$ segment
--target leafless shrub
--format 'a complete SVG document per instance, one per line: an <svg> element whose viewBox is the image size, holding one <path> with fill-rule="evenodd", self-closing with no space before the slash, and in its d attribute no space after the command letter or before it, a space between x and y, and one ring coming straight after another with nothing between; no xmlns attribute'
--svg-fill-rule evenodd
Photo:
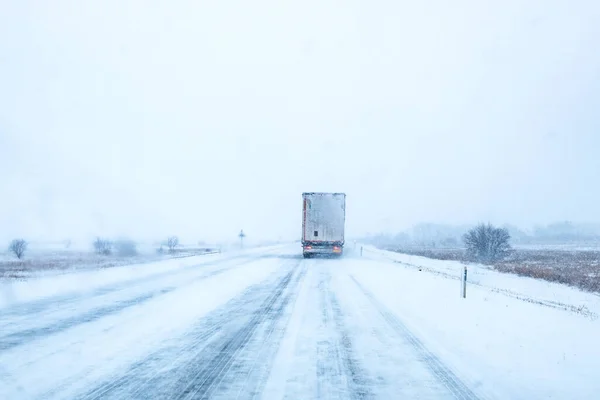
<svg viewBox="0 0 600 400"><path fill-rule="evenodd" d="M121 256L126 257L136 256L138 254L137 249L137 245L134 240L126 239L120 239L115 242L114 245L117 255Z"/></svg>
<svg viewBox="0 0 600 400"><path fill-rule="evenodd" d="M463 237L467 252L467 256L475 260L482 262L493 262L504 258L509 255L511 250L509 242L510 236L508 230L501 228L497 228L489 224L480 224L466 233Z"/></svg>
<svg viewBox="0 0 600 400"><path fill-rule="evenodd" d="M9 245L9 251L13 253L18 259L21 259L24 255L25 251L27 250L28 244L24 239L13 239Z"/></svg>
<svg viewBox="0 0 600 400"><path fill-rule="evenodd" d="M171 253L175 251L175 250L179 244L179 240L177 236L171 236L167 239L167 243L166 243L168 248Z"/></svg>
<svg viewBox="0 0 600 400"><path fill-rule="evenodd" d="M106 255L110 255L112 252L113 244L109 239L97 237L93 244L94 249L97 254Z"/></svg>

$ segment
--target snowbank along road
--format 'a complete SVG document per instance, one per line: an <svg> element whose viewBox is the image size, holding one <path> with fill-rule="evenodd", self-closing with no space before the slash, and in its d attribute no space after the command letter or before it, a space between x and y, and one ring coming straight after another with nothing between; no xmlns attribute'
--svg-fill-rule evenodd
<svg viewBox="0 0 600 400"><path fill-rule="evenodd" d="M473 365L458 360L450 342L438 338L412 315L418 314L419 304L393 291L407 285L430 290L427 281L436 280L459 297L455 281L406 269L394 263L348 255L341 259L303 259L298 248L291 246L194 260L150 273L128 273L124 279L98 279L104 283L65 291L40 298L31 297L3 304L0 310L0 398L5 399L310 399L410 399L543 398L548 388L525 387L520 380L495 372L507 367L481 355ZM429 293L443 309L445 292ZM122 273L115 269L100 274ZM490 375L482 376L480 371L489 371Z"/></svg>

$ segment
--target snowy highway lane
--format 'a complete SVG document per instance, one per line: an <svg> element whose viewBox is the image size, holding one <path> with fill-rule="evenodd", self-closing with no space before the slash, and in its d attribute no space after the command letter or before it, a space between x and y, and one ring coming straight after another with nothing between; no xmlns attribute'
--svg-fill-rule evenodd
<svg viewBox="0 0 600 400"><path fill-rule="evenodd" d="M419 286L428 291L430 283L457 293L455 281L412 271L391 263L348 255L341 259L303 259L296 245L242 256L218 258L140 277L133 277L69 294L55 294L46 298L5 305L0 310L0 397L4 399L343 399L413 399L537 398L535 390L528 392L499 374L486 376L483 383L480 371L493 371L494 361L481 354L471 369L459 356L464 349L453 349L439 336L432 339L428 331L420 331L428 324L414 325L421 306L394 294L394 287ZM396 306L395 297L401 299L402 306Z"/></svg>

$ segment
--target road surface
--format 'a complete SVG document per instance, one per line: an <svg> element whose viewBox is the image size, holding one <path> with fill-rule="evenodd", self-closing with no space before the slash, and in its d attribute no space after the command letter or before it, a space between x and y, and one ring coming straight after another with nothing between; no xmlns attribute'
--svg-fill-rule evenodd
<svg viewBox="0 0 600 400"><path fill-rule="evenodd" d="M418 335L406 325L402 315L392 310L378 298L377 290L363 281L359 272L368 271L374 261L349 254L343 259L303 259L295 246L234 257L225 256L137 278L133 276L108 284L5 305L0 310L0 399L360 399L475 399L481 397L472 385L425 345Z"/></svg>

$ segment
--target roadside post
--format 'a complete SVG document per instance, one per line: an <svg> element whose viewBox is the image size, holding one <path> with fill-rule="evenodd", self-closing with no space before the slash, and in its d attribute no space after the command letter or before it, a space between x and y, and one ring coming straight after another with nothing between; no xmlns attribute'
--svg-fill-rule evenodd
<svg viewBox="0 0 600 400"><path fill-rule="evenodd" d="M244 244L244 239L246 236L246 235L242 229L238 235L238 236L240 239L240 246L243 250Z"/></svg>
<svg viewBox="0 0 600 400"><path fill-rule="evenodd" d="M467 267L465 264L461 279L461 296L462 298L466 298L466 294L467 278Z"/></svg>
<svg viewBox="0 0 600 400"><path fill-rule="evenodd" d="M363 254L363 246L361 246L360 253L361 258Z"/></svg>

